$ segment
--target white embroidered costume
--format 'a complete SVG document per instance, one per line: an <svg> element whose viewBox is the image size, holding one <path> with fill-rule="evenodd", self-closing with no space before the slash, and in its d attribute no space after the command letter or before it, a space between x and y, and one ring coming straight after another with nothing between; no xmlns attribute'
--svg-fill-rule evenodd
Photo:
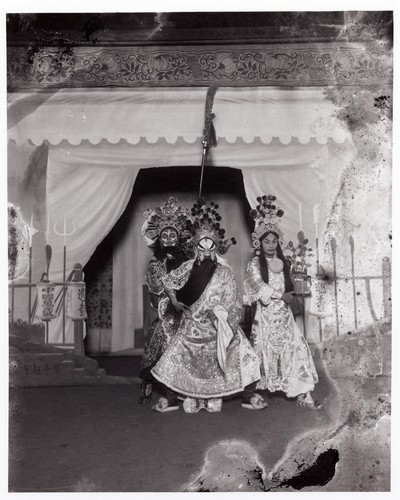
<svg viewBox="0 0 400 500"><path fill-rule="evenodd" d="M256 312L251 331L250 342L258 354L260 362L261 378L256 387L258 389L267 389L272 392L277 391L282 391L289 397L294 397L312 391L318 379L314 364L309 347L295 321L289 305L284 302L281 297L285 290L284 275L283 271L276 273L269 271L269 284L265 283L261 275L258 257L254 257L248 264L244 285L245 289L245 304L257 303Z"/></svg>
<svg viewBox="0 0 400 500"><path fill-rule="evenodd" d="M152 371L154 377L173 390L181 394L195 398L218 398L243 391L244 387L260 378L259 364L256 354L239 326L240 306L235 279L231 268L218 263L210 280L199 299L190 306L183 314L179 328L160 359ZM166 277L164 283L167 289L178 290L184 286L188 279L195 260L191 260L185 263Z"/></svg>

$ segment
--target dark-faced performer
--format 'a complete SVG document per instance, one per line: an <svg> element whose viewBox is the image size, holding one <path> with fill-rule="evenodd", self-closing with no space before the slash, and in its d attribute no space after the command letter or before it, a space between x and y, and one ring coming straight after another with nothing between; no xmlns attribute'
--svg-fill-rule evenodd
<svg viewBox="0 0 400 500"><path fill-rule="evenodd" d="M179 267L188 257L185 252L187 249L186 245L187 225L190 221L188 210L178 205L176 198L170 197L163 205L145 213L146 220L142 228L142 235L147 245L153 249L154 254L149 263L145 278L149 291L149 303L147 309L148 314L144 321L145 338L144 351L139 375L142 380L141 395L138 402L142 405L151 399L153 377L151 373L152 368L159 358L176 330L180 320L181 313L171 306L169 298L166 294L162 279L171 271Z"/></svg>

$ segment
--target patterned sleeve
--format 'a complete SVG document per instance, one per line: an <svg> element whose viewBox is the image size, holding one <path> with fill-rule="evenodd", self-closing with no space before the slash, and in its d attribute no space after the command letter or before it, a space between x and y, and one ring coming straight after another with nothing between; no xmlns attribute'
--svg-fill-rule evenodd
<svg viewBox="0 0 400 500"><path fill-rule="evenodd" d="M189 277L192 267L193 267L194 259L185 262L179 267L163 277L162 281L164 285L167 290L178 290L182 288L185 284Z"/></svg>
<svg viewBox="0 0 400 500"><path fill-rule="evenodd" d="M238 328L241 317L241 306L236 281L234 275L231 269L223 265L221 272L221 279L220 288L223 292L221 296L221 304L228 313L228 321L234 333Z"/></svg>
<svg viewBox="0 0 400 500"><path fill-rule="evenodd" d="M265 283L261 275L258 258L254 257L249 263L246 270L244 285L244 304L249 305L259 300L261 300L265 304L267 304L275 291L272 287Z"/></svg>
<svg viewBox="0 0 400 500"><path fill-rule="evenodd" d="M158 295L162 294L164 291L164 285L162 281L162 278L165 273L165 270L162 263L156 259L152 258L149 263L149 265L145 276L145 280L151 293Z"/></svg>

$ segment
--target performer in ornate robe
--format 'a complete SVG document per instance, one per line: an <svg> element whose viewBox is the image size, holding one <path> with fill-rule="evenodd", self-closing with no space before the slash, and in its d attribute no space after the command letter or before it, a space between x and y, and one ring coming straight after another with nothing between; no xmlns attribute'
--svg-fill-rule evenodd
<svg viewBox="0 0 400 500"><path fill-rule="evenodd" d="M170 273L162 280L172 303L182 314L180 326L152 371L155 378L170 389L169 398L161 398L153 409L161 412L179 408L177 399L170 391L186 396L183 406L186 412L193 413L203 408L211 412L220 411L222 406L222 397L244 391L245 387L259 379L260 375L257 357L239 326L240 312L240 302L233 272L220 256L228 247L228 240L224 240L224 232L217 221L221 219L216 210L217 205L212 204L208 211L204 203L200 201L194 207L195 222L192 229L197 248L197 256ZM252 409L260 409L266 406L260 396L253 398Z"/></svg>
<svg viewBox="0 0 400 500"><path fill-rule="evenodd" d="M309 347L294 319L290 306L293 299L293 286L290 275L290 270L281 248L283 234L278 224L278 219L284 214L274 203L276 198L271 195L263 196L257 209L250 212L256 223L255 229L252 234L253 248L257 255L248 264L244 283L246 304L256 303L256 311L249 340L259 356L261 373L261 378L251 389L267 390L271 392L282 391L290 398L296 397L299 405L317 409L317 405L310 394L318 380L317 374Z"/></svg>
<svg viewBox="0 0 400 500"><path fill-rule="evenodd" d="M188 210L177 205L177 200L171 197L163 205L145 213L147 217L142 229L142 235L147 245L154 249L154 255L150 260L145 277L149 292L146 316L144 320L145 341L140 373L139 375L142 380L142 393L139 399L139 405L150 401L152 394L152 379L151 370L159 358L178 327L181 314L172 306L166 293L162 279L172 270L178 268L188 257L185 252L190 251L186 245L186 224L190 222Z"/></svg>

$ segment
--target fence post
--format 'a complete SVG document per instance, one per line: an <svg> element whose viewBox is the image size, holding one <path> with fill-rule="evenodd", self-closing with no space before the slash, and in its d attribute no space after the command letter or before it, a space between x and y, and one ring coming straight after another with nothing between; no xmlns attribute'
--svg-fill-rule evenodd
<svg viewBox="0 0 400 500"><path fill-rule="evenodd" d="M354 254L354 239L352 235L350 235L349 239L351 255L351 264L352 282L353 296L354 314L355 330L356 332L358 328L357 315L357 303L356 296L355 275Z"/></svg>
<svg viewBox="0 0 400 500"><path fill-rule="evenodd" d="M73 322L74 326L74 354L84 355L83 331L83 321L85 321L81 319L75 320L74 318ZM83 277L82 268L81 264L75 263L73 268L74 272L73 273L72 282L79 282L83 281Z"/></svg>
<svg viewBox="0 0 400 500"><path fill-rule="evenodd" d="M336 332L339 337L339 323L338 302L337 280L336 262L336 258L337 244L336 240L333 236L331 239L332 258L333 260L333 269L334 291L335 306L336 326Z"/></svg>
<svg viewBox="0 0 400 500"><path fill-rule="evenodd" d="M390 260L387 256L382 259L382 270L383 292L383 298L384 318L391 322L392 309L391 298L391 265Z"/></svg>

